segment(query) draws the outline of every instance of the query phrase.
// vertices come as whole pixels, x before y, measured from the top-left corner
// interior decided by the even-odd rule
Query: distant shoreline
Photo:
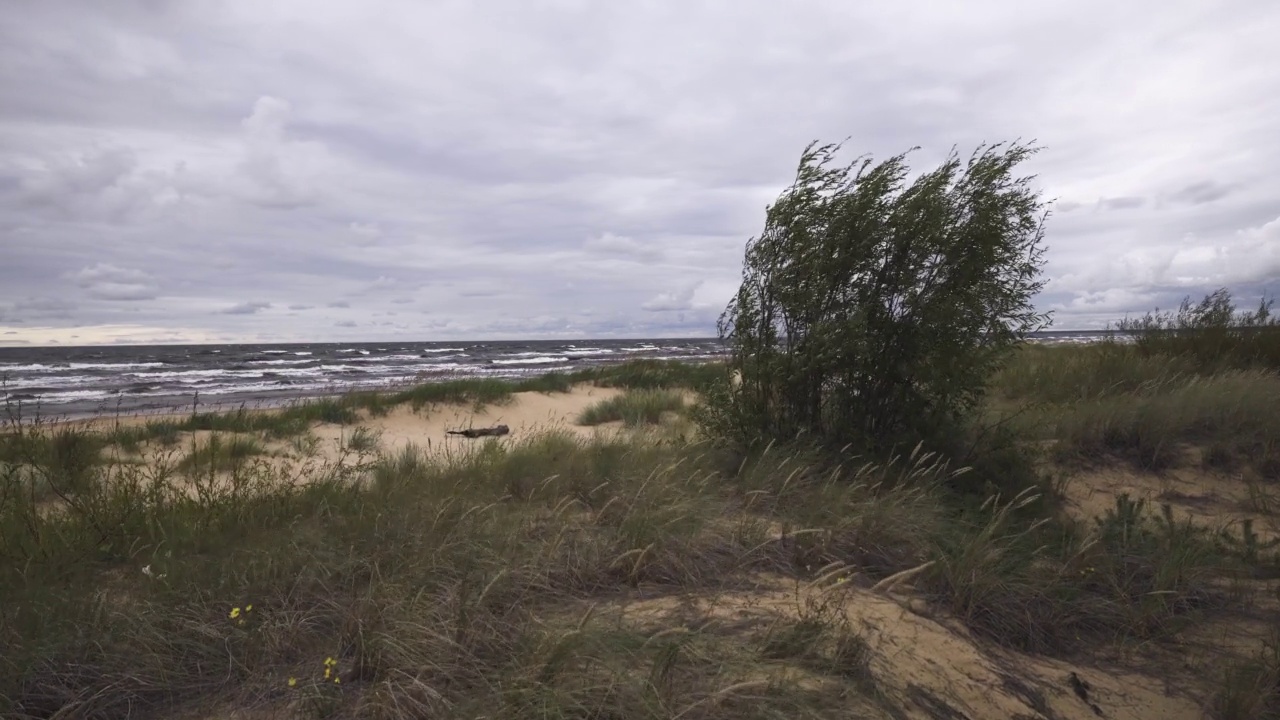
[[[310,344],[227,346],[165,346],[133,351],[125,348],[92,349],[77,353],[49,352],[0,353],[1,404],[12,413],[62,421],[107,417],[159,416],[193,412],[226,412],[241,409],[273,409],[299,402],[365,392],[388,393],[419,385],[472,378],[519,379],[642,360],[694,363],[716,362],[728,357],[728,348],[715,339],[670,340],[656,339],[590,344],[586,341],[550,344],[457,343],[445,346]],[[1047,331],[1028,336],[1028,344],[1049,346],[1093,343],[1108,337],[1105,332]]]

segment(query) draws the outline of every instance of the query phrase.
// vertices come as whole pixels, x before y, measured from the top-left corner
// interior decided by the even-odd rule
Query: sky
[[[858,2],[495,0],[335,1],[0,0],[10,10],[0,13],[0,345],[183,342],[346,341],[705,336],[739,285],[745,242],[763,229],[766,207],[790,184],[807,143],[843,141],[847,156],[885,159],[913,147],[912,168],[935,168],[954,147],[964,156],[979,144],[1022,139],[1044,149],[1020,168],[1054,206],[1046,227],[1046,287],[1035,304],[1053,313],[1055,329],[1088,329],[1228,286],[1248,307],[1280,289],[1280,15],[1275,1],[1005,0]]]

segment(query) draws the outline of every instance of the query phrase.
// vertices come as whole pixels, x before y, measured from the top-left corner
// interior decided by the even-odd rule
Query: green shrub
[[[720,333],[732,350],[731,366],[742,382],[709,394],[711,430],[738,444],[804,436],[836,448],[854,444],[880,452],[945,435],[963,422],[981,398],[991,374],[1027,332],[1043,327],[1048,317],[1034,311],[1029,302],[1042,286],[1044,206],[1025,178],[1014,178],[1012,170],[1036,150],[1018,144],[980,148],[965,165],[954,152],[941,166],[908,184],[904,154],[874,166],[869,158],[848,167],[830,168],[838,146],[807,147],[794,182],[768,210],[763,234],[747,243],[742,285],[720,321]]]

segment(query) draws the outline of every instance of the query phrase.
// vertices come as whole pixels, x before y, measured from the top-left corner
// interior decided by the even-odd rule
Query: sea
[[[393,390],[417,384],[473,377],[512,378],[645,359],[711,362],[728,354],[723,342],[714,338],[677,339],[577,340],[482,342],[431,342],[35,347],[0,347],[0,405],[8,416],[73,418],[112,413],[131,415],[184,410],[220,410],[235,407],[273,407],[303,398],[321,397],[362,390]],[[1093,331],[1045,331],[1028,338],[1035,343],[1087,343],[1102,339],[1105,333]]]

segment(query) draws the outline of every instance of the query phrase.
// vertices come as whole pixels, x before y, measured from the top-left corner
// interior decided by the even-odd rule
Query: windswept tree
[[[873,450],[930,439],[955,426],[979,400],[988,377],[1011,347],[1029,332],[1047,326],[1050,318],[1032,308],[1031,299],[1042,288],[1043,227],[1049,213],[1026,177],[1014,178],[1014,167],[1038,150],[1020,143],[982,146],[965,162],[953,151],[941,166],[908,182],[907,152],[875,165],[867,156],[843,167],[833,161],[841,146],[810,144],[802,154],[796,180],[767,211],[764,231],[747,243],[741,288],[719,321],[720,336],[728,342],[739,381],[709,402],[707,418],[719,435],[741,442],[804,436],[830,444]]]

